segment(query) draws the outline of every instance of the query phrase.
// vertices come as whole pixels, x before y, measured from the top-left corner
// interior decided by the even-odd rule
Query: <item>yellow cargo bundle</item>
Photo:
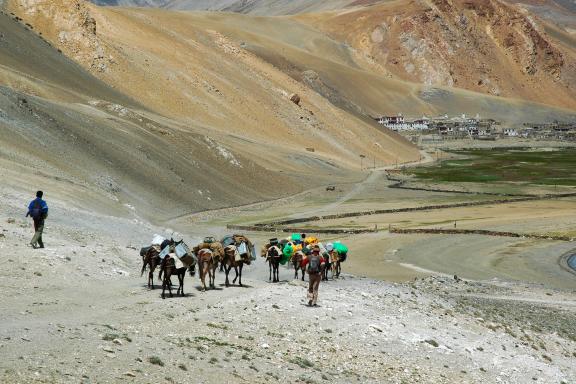
[[[309,245],[313,245],[318,244],[319,240],[318,238],[314,237],[306,237],[305,240],[306,244]]]

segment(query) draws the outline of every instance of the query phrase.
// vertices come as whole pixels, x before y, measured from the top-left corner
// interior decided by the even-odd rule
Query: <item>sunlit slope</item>
[[[217,137],[190,132],[165,118],[148,111],[136,102],[94,77],[13,19],[0,14],[0,31],[4,39],[0,47],[0,111],[0,161],[4,186],[29,192],[40,188],[68,204],[115,214],[135,214],[128,207],[135,207],[139,216],[157,219],[173,216],[182,212],[194,211],[267,199],[299,190],[289,179],[278,179],[275,184],[263,183],[276,176],[241,154],[234,154],[219,143]]]
[[[319,161],[332,164],[336,168],[356,168],[360,152],[376,159],[380,163],[415,160],[419,155],[415,148],[400,137],[377,127],[342,110],[309,88],[244,48],[242,42],[234,41],[218,30],[222,25],[209,14],[190,14],[146,9],[100,8],[86,4],[79,11],[65,7],[67,1],[53,2],[37,1],[27,7],[12,2],[12,8],[67,54],[101,79],[156,112],[178,121],[194,130],[198,127],[222,136],[230,145],[241,150],[248,144],[255,159],[275,169],[301,170],[301,163],[312,164]],[[299,107],[288,99],[292,93],[300,95],[302,101]],[[284,161],[287,151],[299,160],[297,164]],[[248,143],[240,142],[234,137],[243,137]],[[313,155],[304,148],[314,148]],[[313,168],[303,172],[316,173]]]
[[[466,89],[485,94],[529,101],[572,110],[576,109],[576,52],[565,31],[554,34],[547,33],[547,24],[519,7],[496,0],[469,1],[459,0],[449,1],[445,0],[409,1],[399,0],[381,3],[370,7],[320,14],[309,14],[298,16],[299,20],[324,31],[336,40],[347,42],[359,56],[371,63],[373,68],[381,74],[428,86]]]
[[[358,2],[353,0],[252,0],[248,1],[244,0],[92,0],[92,2],[99,5],[116,6],[140,6],[155,7],[178,10],[199,10],[218,11],[246,13],[260,15],[283,15],[326,10],[339,9]],[[360,3],[367,3],[365,0]]]
[[[413,116],[443,114],[479,114],[485,117],[492,117],[510,123],[519,123],[527,121],[543,121],[558,118],[569,118],[575,114],[571,109],[553,107],[520,99],[498,97],[441,85],[424,85],[404,80],[380,67],[374,62],[344,42],[334,39],[318,30],[315,24],[307,22],[310,17],[332,17],[325,14],[301,16],[296,19],[291,17],[273,18],[214,13],[186,14],[177,15],[184,20],[210,30],[217,30],[248,51],[272,64],[296,80],[307,85],[340,107],[359,114],[373,116],[384,114],[402,113]],[[157,14],[175,17],[170,14]],[[300,22],[304,16],[304,23]]]

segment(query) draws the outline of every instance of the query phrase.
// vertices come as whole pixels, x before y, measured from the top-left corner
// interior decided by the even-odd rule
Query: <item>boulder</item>
[[[290,100],[294,103],[299,106],[300,104],[301,99],[299,95],[294,93],[290,96]]]

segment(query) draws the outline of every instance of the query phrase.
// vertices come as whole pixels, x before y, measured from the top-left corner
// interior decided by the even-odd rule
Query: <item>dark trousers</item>
[[[44,245],[42,240],[42,236],[44,225],[44,221],[43,217],[38,219],[33,219],[34,223],[35,234],[34,235],[30,243],[34,246],[38,246],[44,249]]]
[[[309,273],[309,279],[308,300],[311,305],[315,305],[317,303],[319,286],[322,277],[321,273]]]

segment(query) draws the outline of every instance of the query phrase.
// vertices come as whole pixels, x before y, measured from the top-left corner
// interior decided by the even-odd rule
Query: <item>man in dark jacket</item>
[[[35,233],[30,243],[33,248],[45,248],[42,239],[42,235],[44,227],[44,222],[48,215],[48,207],[46,202],[42,199],[43,195],[43,191],[38,191],[36,194],[36,199],[31,201],[28,207],[28,212],[25,217],[31,216],[34,222]]]
[[[307,271],[309,275],[309,285],[307,299],[308,297],[308,306],[317,306],[317,303],[319,286],[322,276],[322,270],[325,266],[325,262],[324,258],[320,254],[320,250],[319,246],[315,246],[312,251],[312,254],[305,259],[302,263],[303,266],[307,267]]]

